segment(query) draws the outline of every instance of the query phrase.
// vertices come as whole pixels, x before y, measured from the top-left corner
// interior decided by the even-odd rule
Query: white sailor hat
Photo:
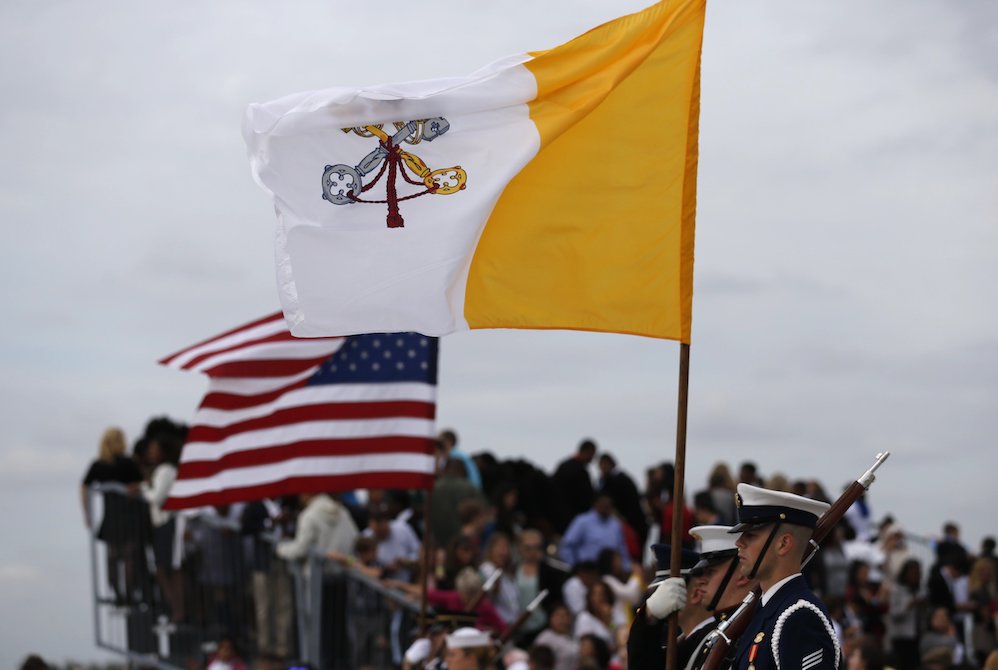
[[[738,524],[730,529],[728,533],[740,533],[750,526],[781,522],[814,528],[819,517],[830,508],[829,504],[789,493],[761,488],[740,482],[737,487],[737,493],[735,497]]]
[[[485,647],[489,645],[491,639],[489,633],[470,627],[463,627],[456,630],[446,638],[446,643],[448,648],[464,648]]]
[[[671,576],[671,545],[665,544],[652,544],[651,549],[655,555],[657,569],[654,577],[649,587],[663,581]],[[698,564],[700,556],[695,552],[682,548],[681,554],[680,577],[687,577],[695,574],[694,569]]]
[[[738,550],[735,544],[736,537],[730,533],[731,527],[719,525],[704,525],[693,527],[689,532],[691,536],[700,542],[700,560],[694,567],[698,570],[723,562],[737,555]]]

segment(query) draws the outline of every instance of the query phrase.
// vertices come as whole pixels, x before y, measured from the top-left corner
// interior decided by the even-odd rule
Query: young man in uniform
[[[831,506],[801,496],[765,489],[742,483],[737,488],[736,503],[739,523],[728,532],[741,533],[736,541],[740,573],[750,579],[758,579],[762,593],[759,605],[738,643],[733,666],[738,670],[836,670],[840,667],[841,651],[826,608],[813,594],[801,574],[801,563],[818,519]]]
[[[701,573],[695,580],[705,607],[712,615],[705,626],[691,631],[689,638],[695,644],[685,668],[689,670],[699,670],[703,665],[710,650],[706,643],[711,632],[731,615],[757,583],[755,579],[750,579],[738,571],[738,550],[735,544],[736,537],[729,532],[730,526],[709,525],[693,527],[689,534],[700,542],[700,560],[694,568]],[[720,667],[729,668],[730,655]],[[728,654],[735,653],[732,646]]]

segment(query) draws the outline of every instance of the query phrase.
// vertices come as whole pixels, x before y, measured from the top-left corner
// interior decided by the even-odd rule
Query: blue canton
[[[383,333],[351,336],[347,338],[342,347],[325,361],[309,381],[308,385],[333,384],[349,384],[407,382],[420,382],[435,385],[437,378],[438,338],[415,333]]]

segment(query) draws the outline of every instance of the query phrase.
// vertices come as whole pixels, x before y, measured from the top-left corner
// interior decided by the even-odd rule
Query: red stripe
[[[340,475],[322,475],[314,477],[295,477],[262,485],[228,489],[216,492],[208,492],[184,498],[169,498],[164,505],[165,510],[174,510],[203,506],[224,505],[246,501],[303,493],[319,493],[351,490],[361,488],[412,489],[427,489],[432,488],[434,480],[433,474],[386,472],[381,473],[346,474]]]
[[[242,395],[224,392],[209,392],[203,399],[198,409],[237,410],[256,406],[270,402],[290,391],[306,386],[308,382],[308,377],[269,392],[253,395]]]
[[[180,367],[188,371],[201,362],[214,356],[262,344],[284,342],[294,343],[302,341],[292,336],[290,332],[283,332],[238,343],[222,349],[212,350],[207,351],[193,358]]]
[[[283,319],[283,313],[277,312],[243,325],[232,329],[221,334],[187,347],[158,361],[161,365],[169,365],[171,361],[191,350],[208,344],[229,336],[279,319]]]
[[[300,373],[327,360],[332,354],[325,354],[320,357],[305,359],[257,360],[234,360],[214,366],[203,371],[211,377],[274,377],[289,376]]]
[[[181,462],[178,469],[178,480],[200,479],[212,476],[229,469],[273,464],[294,458],[332,456],[350,456],[391,453],[420,454],[433,455],[436,440],[419,437],[391,436],[387,437],[305,440],[283,445],[232,452],[212,461],[201,461]]]
[[[309,421],[324,421],[406,418],[416,418],[431,419],[435,417],[435,404],[421,401],[397,401],[369,402],[340,402],[289,407],[275,411],[267,415],[254,418],[220,427],[200,425],[193,426],[188,433],[187,442],[220,442],[229,437],[240,433],[271,428]]]

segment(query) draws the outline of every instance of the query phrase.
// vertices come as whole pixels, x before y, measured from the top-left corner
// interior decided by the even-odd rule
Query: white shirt
[[[801,576],[801,573],[796,573],[781,580],[773,585],[763,593],[761,600],[761,605],[765,606],[781,587],[795,578]]]

